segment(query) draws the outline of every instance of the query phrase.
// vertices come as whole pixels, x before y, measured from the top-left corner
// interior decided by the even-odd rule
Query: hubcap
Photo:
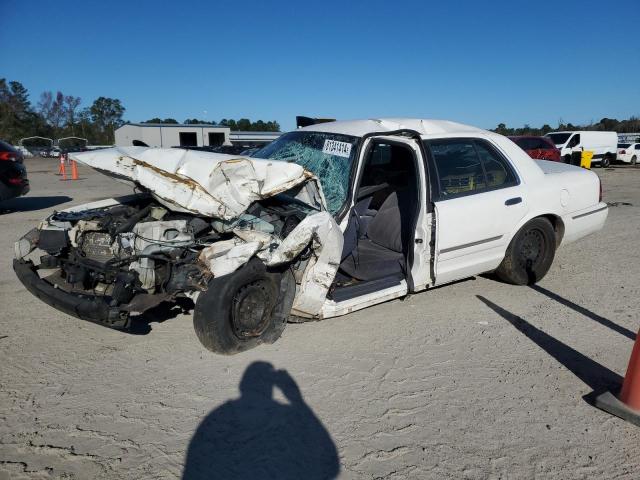
[[[277,295],[269,281],[263,280],[258,280],[241,287],[236,293],[233,298],[231,316],[232,325],[235,335],[242,339],[260,336],[268,326]]]
[[[536,229],[532,229],[525,232],[521,245],[519,259],[521,266],[528,270],[534,268],[539,262],[544,252],[545,244],[545,240],[541,231]]]

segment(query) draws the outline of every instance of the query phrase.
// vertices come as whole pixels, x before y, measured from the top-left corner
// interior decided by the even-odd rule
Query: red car
[[[555,161],[561,161],[561,152],[556,147],[550,139],[544,137],[534,136],[509,136],[510,139],[524,150],[531,158],[536,159]]]

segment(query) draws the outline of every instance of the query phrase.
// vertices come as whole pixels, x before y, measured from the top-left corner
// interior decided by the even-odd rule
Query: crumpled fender
[[[276,262],[286,262],[291,253],[302,249],[311,242],[312,256],[309,260],[302,276],[292,309],[292,314],[300,314],[304,316],[317,317],[320,313],[339,266],[343,243],[343,236],[339,227],[331,215],[325,211],[306,217],[291,233],[276,250],[271,261],[266,263],[269,265]],[[306,241],[305,246],[300,247]]]
[[[267,266],[276,266],[292,262],[306,247],[310,245],[312,253],[300,278],[298,291],[294,300],[292,313],[310,317],[318,317],[339,266],[343,242],[343,237],[339,227],[331,215],[326,212],[318,212],[304,218],[274,250],[267,248],[273,241],[274,237],[263,232],[255,231],[235,232],[241,238],[216,243],[202,250],[199,258],[216,277],[231,273],[246,263],[255,255],[264,261]]]

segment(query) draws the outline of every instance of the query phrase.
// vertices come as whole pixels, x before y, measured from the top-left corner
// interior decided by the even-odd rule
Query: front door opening
[[[405,278],[410,266],[408,265],[409,253],[413,248],[413,241],[419,194],[417,181],[418,177],[415,154],[407,145],[400,143],[375,142],[369,150],[356,192],[355,205],[350,213],[349,222],[344,234],[344,244],[340,268],[336,280],[336,287],[366,283],[379,285],[375,290],[389,287],[389,280],[396,283]]]

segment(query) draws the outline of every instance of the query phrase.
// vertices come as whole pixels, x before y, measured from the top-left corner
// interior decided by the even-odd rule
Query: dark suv
[[[23,163],[23,157],[22,153],[6,142],[0,140],[0,201],[6,200],[24,195],[29,192],[29,182],[26,169]]]

